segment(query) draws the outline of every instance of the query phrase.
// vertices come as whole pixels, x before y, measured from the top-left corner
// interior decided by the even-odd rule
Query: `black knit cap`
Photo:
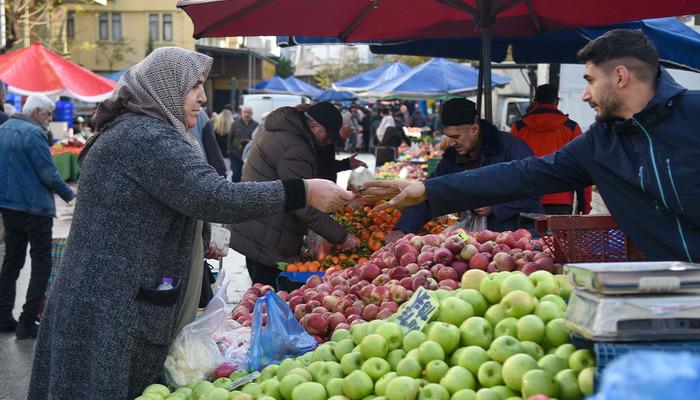
[[[444,103],[441,109],[441,118],[444,126],[454,126],[470,124],[475,124],[477,116],[476,105],[475,103],[463,97],[453,98]]]
[[[340,131],[343,121],[342,116],[338,108],[329,102],[320,102],[313,105],[307,110],[307,114],[317,122],[324,127],[333,144],[339,147],[343,145],[343,140],[340,135]]]

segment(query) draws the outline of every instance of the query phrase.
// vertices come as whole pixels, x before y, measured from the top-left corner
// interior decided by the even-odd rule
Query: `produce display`
[[[442,152],[431,144],[429,143],[420,145],[416,143],[409,146],[403,143],[397,150],[397,155],[398,153],[397,161],[401,161],[410,162],[419,159],[423,161],[426,161],[431,158],[436,157],[442,157]]]
[[[426,179],[428,175],[427,172],[427,164],[419,164],[407,162],[387,162],[377,169],[375,173],[374,178],[378,180],[393,180],[397,179],[413,181],[422,181]]]
[[[189,391],[181,387],[173,395],[162,386],[150,386],[138,400],[156,399],[313,400],[357,400],[369,398],[392,400],[506,399],[551,398],[574,400],[592,394],[595,359],[589,350],[575,348],[570,342],[569,332],[562,318],[570,288],[547,270],[539,270],[528,276],[520,271],[505,271],[489,274],[482,270],[473,269],[463,275],[461,288],[456,290],[437,290],[430,293],[440,302],[430,321],[422,330],[407,331],[397,323],[378,320],[335,330],[329,342],[296,359],[285,359],[281,364],[265,367],[256,381],[230,393],[221,387],[241,374],[211,382],[194,383]]]
[[[71,138],[69,139],[64,139],[53,145],[50,149],[51,154],[54,155],[65,153],[79,154],[82,149],[85,145],[83,139]]]

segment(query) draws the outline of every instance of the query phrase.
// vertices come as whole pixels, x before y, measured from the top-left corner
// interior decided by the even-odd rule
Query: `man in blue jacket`
[[[584,79],[588,81],[581,98],[596,110],[596,121],[584,135],[578,137],[551,155],[499,164],[428,180],[424,183],[382,182],[367,183],[366,195],[370,198],[395,196],[385,207],[402,207],[426,202],[433,216],[539,194],[562,192],[595,184],[619,226],[646,255],[650,260],[676,260],[700,262],[700,135],[700,92],[687,90],[674,81],[668,73],[658,65],[658,52],[641,31],[613,30],[593,41],[578,52],[578,59],[586,65]]]
[[[448,139],[449,147],[445,152],[435,172],[430,175],[428,179],[494,164],[533,156],[532,151],[524,141],[510,134],[498,131],[494,125],[485,120],[477,118],[476,104],[464,98],[454,98],[444,103],[441,112],[441,118],[444,128],[444,134]],[[496,231],[516,230],[519,226],[518,222],[520,213],[543,213],[538,196],[522,199],[470,209],[474,215],[486,217],[486,228]],[[396,230],[389,233],[389,241],[409,233],[417,233],[423,225],[432,218],[430,210],[425,203],[405,209],[396,226]]]
[[[67,202],[76,197],[73,191],[59,176],[49,151],[47,131],[52,117],[54,106],[50,99],[43,95],[33,95],[28,98],[21,113],[15,113],[0,128],[0,209],[4,221],[6,253],[0,272],[0,331],[15,331],[18,339],[35,338],[38,327],[37,322],[40,305],[46,290],[51,269],[51,246],[53,219],[55,212],[54,192]],[[15,303],[16,281],[24,264],[28,244],[30,245],[31,275],[26,299],[19,323],[13,318],[12,311]]]

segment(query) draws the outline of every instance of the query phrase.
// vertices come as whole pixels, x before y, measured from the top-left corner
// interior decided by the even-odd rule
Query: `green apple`
[[[457,297],[448,297],[441,301],[438,310],[438,320],[445,323],[451,324],[457,327],[468,318],[474,315],[474,311],[471,304]]]
[[[499,322],[507,317],[504,306],[500,304],[495,304],[490,306],[484,314],[484,318],[487,319],[491,326],[495,327]]]
[[[208,393],[216,387],[211,382],[207,381],[197,381],[192,388],[192,396],[195,400],[204,397]],[[250,384],[246,386],[253,385],[253,384]],[[259,387],[259,384],[255,384],[256,385]]]
[[[435,360],[439,360],[444,361],[445,357],[445,352],[441,345],[433,340],[427,340],[418,347],[418,358],[420,362],[423,366],[427,365],[429,361]]]
[[[368,330],[369,330],[369,323],[361,323],[359,324],[352,325],[350,330],[352,338],[355,344],[359,345],[365,337],[369,334]]]
[[[487,361],[480,366],[478,370],[477,377],[480,384],[484,387],[490,387],[499,385],[503,384],[502,371],[502,365],[495,361]]]
[[[398,376],[390,381],[387,385],[385,392],[385,396],[387,400],[413,400],[417,398],[420,388],[419,384],[412,378],[404,376]]]
[[[525,292],[531,295],[534,295],[534,290],[535,288],[531,280],[529,280],[527,275],[522,274],[512,274],[504,279],[500,287],[501,295],[502,297],[516,290],[520,290]]]
[[[418,378],[421,376],[423,368],[417,358],[410,357],[406,357],[398,363],[396,371],[399,376],[404,376],[414,378]]]
[[[342,367],[339,363],[330,361],[328,362],[324,362],[324,364],[319,375],[315,380],[319,383],[325,385],[330,379],[335,378],[343,378],[344,374]]]
[[[352,352],[343,356],[340,363],[343,372],[347,375],[356,370],[360,370],[363,363],[364,359],[361,353],[357,352]]]
[[[572,344],[570,343],[566,343],[556,347],[556,348],[554,352],[555,355],[563,359],[567,362],[567,368],[568,366],[568,361],[571,355],[576,351],[576,347]]]
[[[352,336],[349,330],[343,329],[338,329],[333,332],[333,333],[331,337],[331,341],[336,342],[336,343],[344,339],[352,338]]]
[[[540,343],[543,339],[545,335],[545,324],[537,315],[525,315],[517,321],[517,336],[520,341],[530,341]]]
[[[503,363],[502,372],[503,379],[506,386],[515,391],[520,391],[521,389],[522,378],[525,373],[538,367],[537,361],[531,356],[527,354],[522,353],[511,356]]]
[[[388,344],[389,350],[393,350],[398,349],[402,347],[404,335],[403,328],[398,324],[394,322],[388,322],[384,321],[381,325],[379,325],[375,332],[384,338]]]
[[[559,286],[559,296],[565,299],[569,298],[574,287],[572,282],[567,275],[555,275],[555,278]]]
[[[250,395],[254,398],[260,397],[262,395],[261,388],[259,383],[248,383],[242,388],[242,392]],[[193,390],[193,398],[196,399],[198,398],[195,392],[196,392],[194,387]]]
[[[537,369],[526,371],[522,378],[522,393],[524,398],[528,398],[535,395],[545,395],[551,397],[557,397],[560,391],[559,384],[555,380],[553,375],[546,371]]]
[[[473,312],[475,316],[482,316],[486,311],[488,307],[488,303],[482,294],[476,289],[469,288],[467,289],[463,289],[458,291],[456,297],[470,304],[472,307]],[[465,274],[469,272],[468,270]]]
[[[372,357],[364,362],[361,368],[361,370],[367,374],[375,382],[380,378],[387,373],[391,371],[391,367],[388,361],[384,359],[377,357]]]
[[[418,400],[450,400],[450,394],[447,389],[440,385],[435,383],[431,383],[424,386],[420,391],[418,395]]]
[[[180,387],[173,393],[181,394],[187,399],[191,397],[192,393],[192,389],[187,387]]]
[[[584,369],[595,366],[595,357],[592,351],[587,349],[579,349],[572,353],[568,360],[569,368],[578,374],[578,373]]]
[[[406,352],[402,349],[397,349],[390,351],[388,355],[387,356],[387,361],[389,362],[391,369],[395,371],[398,364],[406,355]]]
[[[286,400],[291,400],[292,393],[295,388],[301,384],[312,380],[298,374],[293,374],[289,373],[279,382],[279,390],[282,397]],[[307,372],[309,375],[311,374]]]
[[[539,368],[548,372],[553,375],[555,375],[559,372],[568,368],[568,364],[567,361],[559,357],[554,354],[549,354],[542,357],[538,362]]]
[[[417,362],[419,359],[418,354],[418,350],[417,348],[411,350],[406,353],[405,358],[414,358]]]
[[[330,396],[343,395],[343,378],[332,378],[326,383],[325,387],[327,395]]]
[[[256,400],[253,396],[249,394],[236,391],[232,392],[231,391],[230,400]]]
[[[336,395],[329,397],[328,400],[348,400],[348,398],[343,395]],[[379,399],[380,398],[375,398],[375,400]]]
[[[554,379],[559,385],[560,391],[559,398],[562,400],[579,400],[583,398],[583,394],[579,388],[577,374],[573,370],[569,369],[564,370],[560,371],[556,374]]]
[[[472,289],[479,290],[482,280],[489,275],[486,271],[478,269],[470,269],[465,272],[462,276],[461,281],[461,289]]]
[[[326,390],[322,384],[315,382],[303,382],[292,391],[292,400],[326,400],[327,398]]]
[[[263,395],[272,397],[277,399],[281,398],[280,386],[280,382],[275,378],[264,380],[261,384],[261,392]],[[227,397],[224,399],[227,399],[228,395],[228,390],[227,392]]]
[[[200,399],[205,400],[228,400],[230,396],[230,392],[224,388],[220,387],[216,387]],[[277,391],[277,395],[279,396],[279,394]]]
[[[476,398],[476,393],[474,390],[470,389],[463,389],[458,391],[453,394],[450,400],[475,400]]]
[[[501,363],[505,362],[508,358],[516,354],[523,353],[522,347],[519,341],[515,338],[511,336],[502,336],[495,339],[491,344],[487,352],[490,358]]]
[[[287,373],[293,369],[302,367],[302,362],[298,361],[291,358],[287,358],[282,360],[277,371],[277,377],[280,381]]]
[[[473,375],[477,375],[479,367],[484,363],[490,360],[486,350],[481,347],[472,345],[464,348],[457,360],[457,365],[465,368],[470,371]]]
[[[533,312],[535,308],[535,301],[531,295],[526,292],[519,290],[515,290],[505,295],[502,299],[500,304],[504,307],[505,316],[511,317],[520,318]]]
[[[511,389],[503,385],[498,385],[488,388],[490,389],[494,392],[502,399],[508,399],[512,397],[517,397],[519,393],[517,393]]]
[[[279,368],[279,365],[273,364],[266,367],[261,371],[260,380],[261,382],[272,378],[276,376]],[[325,349],[324,351],[333,353],[332,352],[332,350],[329,345],[325,344]]]
[[[427,332],[427,340],[436,342],[441,345],[445,354],[450,354],[459,347],[461,336],[460,330],[457,326],[444,322],[433,322]],[[456,298],[447,298],[457,300]]]
[[[579,388],[583,395],[588,396],[592,395],[594,390],[595,367],[589,367],[582,370],[578,375],[578,382]]]
[[[415,330],[412,330],[406,334],[403,338],[403,350],[407,352],[411,350],[416,349],[425,341],[427,340],[427,336],[423,332]]]
[[[437,298],[437,299],[441,301],[451,296],[452,295],[454,295],[453,291],[449,291],[445,289],[437,289],[432,292]]]
[[[465,368],[459,366],[455,366],[450,368],[440,381],[440,385],[444,387],[452,394],[453,394],[462,389],[470,389],[474,390],[476,387],[476,381],[473,375]]]
[[[559,318],[552,320],[546,324],[545,335],[544,343],[546,348],[550,348],[557,347],[563,344],[570,342],[570,333],[568,328],[564,319]]]
[[[535,308],[534,314],[540,318],[545,324],[554,319],[563,318],[564,316],[564,312],[559,305],[554,302],[550,301],[540,301]]]
[[[475,399],[478,400],[502,400],[500,397],[496,392],[489,388],[480,388],[476,393]]]
[[[312,354],[312,352],[309,352],[301,356],[297,357],[297,361],[299,362],[301,367],[304,367],[310,365],[312,362],[311,358]]]
[[[318,380],[323,372],[325,367],[325,362],[323,361],[316,361],[314,362],[313,362],[306,368],[308,372],[310,372],[313,378],[313,381],[318,381]]]
[[[500,290],[500,286],[504,279],[505,279],[505,275],[497,274],[491,274],[485,277],[484,277],[480,284],[479,291],[491,304],[495,304],[500,302],[502,297]]]
[[[543,357],[545,353],[542,347],[537,343],[530,341],[521,341],[521,345],[525,353],[530,355],[537,360]]]
[[[161,384],[152,384],[148,386],[143,390],[143,394],[152,393],[157,393],[163,396],[164,397],[168,397],[171,393],[169,389],[165,386]]]
[[[503,319],[496,324],[494,328],[494,336],[497,337],[504,336],[508,336],[517,337],[517,328],[518,320],[512,317],[508,317]]]
[[[276,398],[271,396],[265,395],[263,396],[258,398],[257,400],[279,400]],[[222,397],[221,400],[228,400],[228,394],[227,392],[227,397]]]
[[[352,339],[348,338],[346,339],[342,339],[333,345],[333,352],[335,359],[331,361],[340,360],[346,354],[352,352],[355,345]]]
[[[221,378],[217,378],[213,383],[215,387],[222,387],[224,388],[231,384],[231,379],[227,377],[219,377]]]
[[[359,400],[371,394],[374,388],[374,384],[369,375],[360,370],[357,370],[352,372],[344,378],[343,387],[343,394],[352,400]]]
[[[562,312],[566,312],[567,306],[566,302],[561,296],[557,295],[546,295],[540,299],[540,302],[544,302],[548,301],[557,304],[560,308]]]
[[[303,368],[295,368],[291,370],[284,376],[286,377],[290,375],[299,375],[303,377],[308,381],[312,381],[313,380],[313,376],[312,375],[307,369]]]
[[[375,395],[383,396],[385,393],[386,387],[390,381],[398,376],[396,372],[389,372],[378,380],[375,384],[374,391]]]
[[[450,366],[458,365],[458,361],[460,356],[466,349],[465,347],[460,347],[454,351],[450,356],[449,363]]]
[[[360,352],[364,359],[368,359],[372,357],[376,357],[385,358],[388,353],[389,349],[387,341],[381,335],[374,333],[376,334],[370,334],[365,337],[360,344]]]
[[[443,376],[445,375],[450,368],[444,361],[440,360],[433,360],[428,362],[423,372],[423,377],[429,382],[434,383],[438,383]]]
[[[559,289],[559,285],[553,275],[549,271],[543,270],[539,270],[534,272],[528,276],[529,281],[533,284],[534,288],[534,292],[532,292],[537,298],[541,298],[547,295],[551,294],[555,295],[559,295],[560,291]]]
[[[460,327],[461,339],[461,344],[463,347],[474,345],[487,349],[493,339],[493,331],[492,326],[484,317],[471,317],[465,321]]]

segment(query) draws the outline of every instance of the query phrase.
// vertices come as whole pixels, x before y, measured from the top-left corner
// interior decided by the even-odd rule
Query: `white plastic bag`
[[[461,221],[446,228],[444,232],[449,232],[458,229],[462,229],[467,232],[478,232],[486,229],[487,225],[487,217],[477,215],[469,210],[459,214],[463,217]]]
[[[348,190],[356,190],[362,187],[364,183],[370,180],[374,179],[373,175],[367,168],[363,167],[359,167],[351,172],[348,182],[347,187]]]
[[[229,245],[230,241],[231,233],[228,228],[220,224],[212,223],[211,226],[211,237],[209,245],[210,253],[212,249],[221,256],[226,256],[228,253]]]

